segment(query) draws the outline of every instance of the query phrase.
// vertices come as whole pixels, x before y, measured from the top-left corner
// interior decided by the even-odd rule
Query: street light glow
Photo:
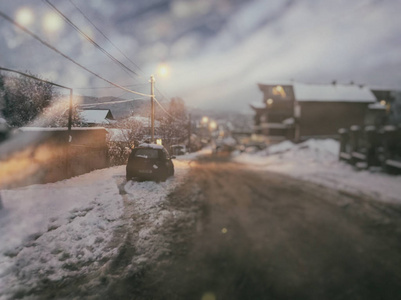
[[[50,12],[51,13],[47,13],[43,20],[43,26],[45,30],[51,33],[55,32],[59,30],[63,27],[63,21],[57,14]]]
[[[211,121],[209,124],[209,126],[211,130],[215,130],[217,127],[217,123],[215,121]]]
[[[19,9],[16,14],[16,21],[20,24],[24,26],[30,25],[33,22],[34,16],[32,12],[29,8],[24,7],[20,9]]]
[[[168,75],[169,71],[167,65],[163,65],[165,64],[161,65],[160,65],[158,69],[158,74],[163,77],[166,77]]]

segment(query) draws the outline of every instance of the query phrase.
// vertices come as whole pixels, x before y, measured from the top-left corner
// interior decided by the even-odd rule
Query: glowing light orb
[[[224,228],[220,231],[224,234],[226,234],[228,232],[227,228]]]
[[[34,16],[32,12],[29,8],[23,7],[18,10],[16,14],[16,21],[20,24],[24,26],[30,25],[33,21],[34,20]]]
[[[45,30],[51,33],[54,32],[58,31],[62,28],[64,24],[62,19],[55,13],[51,12],[50,12],[46,14],[43,20],[43,26]]]
[[[209,126],[211,130],[215,130],[217,127],[217,123],[215,121],[211,121],[209,125]]]
[[[214,293],[209,292],[205,293],[202,297],[201,300],[216,300],[216,297]]]
[[[209,118],[205,116],[203,118],[202,116],[202,121],[200,122],[204,123],[208,123],[209,122]]]
[[[167,66],[165,65],[160,65],[158,69],[158,74],[163,77],[166,77],[168,75],[169,71]]]

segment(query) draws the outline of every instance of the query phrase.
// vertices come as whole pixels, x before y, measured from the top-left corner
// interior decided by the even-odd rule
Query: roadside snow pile
[[[2,191],[2,195],[4,207],[0,212],[0,298],[8,297],[17,291],[33,288],[39,280],[57,280],[80,273],[84,273],[99,260],[112,255],[112,252],[103,252],[104,248],[110,240],[116,227],[120,225],[119,219],[123,212],[123,202],[113,177],[123,176],[124,172],[123,166],[99,170],[81,176],[51,184],[35,185],[17,189]],[[79,262],[81,269],[76,268]]]
[[[166,196],[170,194],[177,186],[183,183],[186,174],[189,169],[190,158],[194,158],[198,155],[208,153],[208,149],[194,154],[179,156],[179,160],[174,160],[175,169],[175,173],[174,177],[170,177],[166,182],[158,183],[148,181],[142,182],[130,181],[125,184],[124,188],[128,195],[127,199],[132,205],[131,215],[136,217],[131,218],[131,227],[138,227],[139,231],[135,238],[135,244],[136,254],[132,261],[132,265],[127,267],[128,270],[133,269],[148,262],[156,262],[159,257],[166,254],[170,251],[168,243],[165,239],[166,237],[162,234],[162,230],[167,220],[179,218],[180,212],[169,210],[166,204]],[[140,229],[136,224],[141,224]]]
[[[164,253],[167,248],[162,248],[165,243],[159,229],[167,218],[175,217],[175,213],[164,209],[166,197],[175,187],[183,182],[191,160],[200,155],[210,153],[210,148],[202,151],[185,155],[174,161],[175,169],[175,176],[162,183],[150,182],[125,182],[125,165],[96,171],[70,179],[50,184],[34,185],[17,189],[0,191],[4,206],[0,213],[0,299],[9,299],[17,295],[29,297],[30,290],[39,286],[40,282],[57,281],[70,277],[84,275],[110,261],[118,255],[118,247],[124,237],[116,237],[116,232],[124,226],[132,226],[134,232],[139,231],[135,238],[136,254],[133,263],[135,267]]]
[[[235,160],[242,163],[265,170],[286,174],[301,179],[314,182],[332,188],[358,194],[370,196],[382,201],[401,203],[401,191],[400,176],[391,176],[383,173],[366,170],[362,171],[354,169],[352,166],[338,160],[339,148],[339,143],[333,139],[319,140],[312,139],[300,144],[294,144],[288,141],[273,145],[262,151],[251,154],[242,153],[236,155]]]

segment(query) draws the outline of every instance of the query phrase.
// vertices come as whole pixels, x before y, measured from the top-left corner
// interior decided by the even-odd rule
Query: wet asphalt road
[[[383,203],[304,182],[281,175],[247,169],[241,164],[232,163],[227,157],[209,156],[192,163],[186,181],[167,197],[163,209],[173,212],[174,217],[168,220],[159,231],[164,245],[152,244],[150,252],[163,248],[160,256],[140,266],[131,264],[138,255],[134,241],[140,230],[147,227],[146,222],[140,223],[142,216],[131,213],[133,201],[129,201],[124,218],[134,221],[135,227],[128,225],[119,228],[115,236],[118,254],[112,261],[106,262],[97,272],[59,282],[47,283],[32,294],[34,299],[133,299],[137,300],[186,299],[206,300],[265,299],[401,299],[401,207]]]
[[[401,299],[401,210],[399,206],[388,205],[346,194],[272,173],[252,171],[218,157],[209,157],[193,164],[187,182],[170,195],[168,204],[184,212],[197,207],[193,222],[189,225],[173,222],[165,229],[171,238],[171,257],[150,268],[140,280],[136,279],[135,288],[119,287],[134,299],[201,299],[205,300],[222,299]],[[126,281],[128,286],[134,282]]]

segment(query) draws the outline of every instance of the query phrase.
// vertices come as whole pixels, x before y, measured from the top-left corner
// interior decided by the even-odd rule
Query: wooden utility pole
[[[151,96],[151,143],[154,143],[154,84],[155,80],[153,75],[152,74],[150,78],[151,88],[151,92],[150,90]]]
[[[189,114],[188,129],[188,152],[190,152],[191,146],[191,114]]]

